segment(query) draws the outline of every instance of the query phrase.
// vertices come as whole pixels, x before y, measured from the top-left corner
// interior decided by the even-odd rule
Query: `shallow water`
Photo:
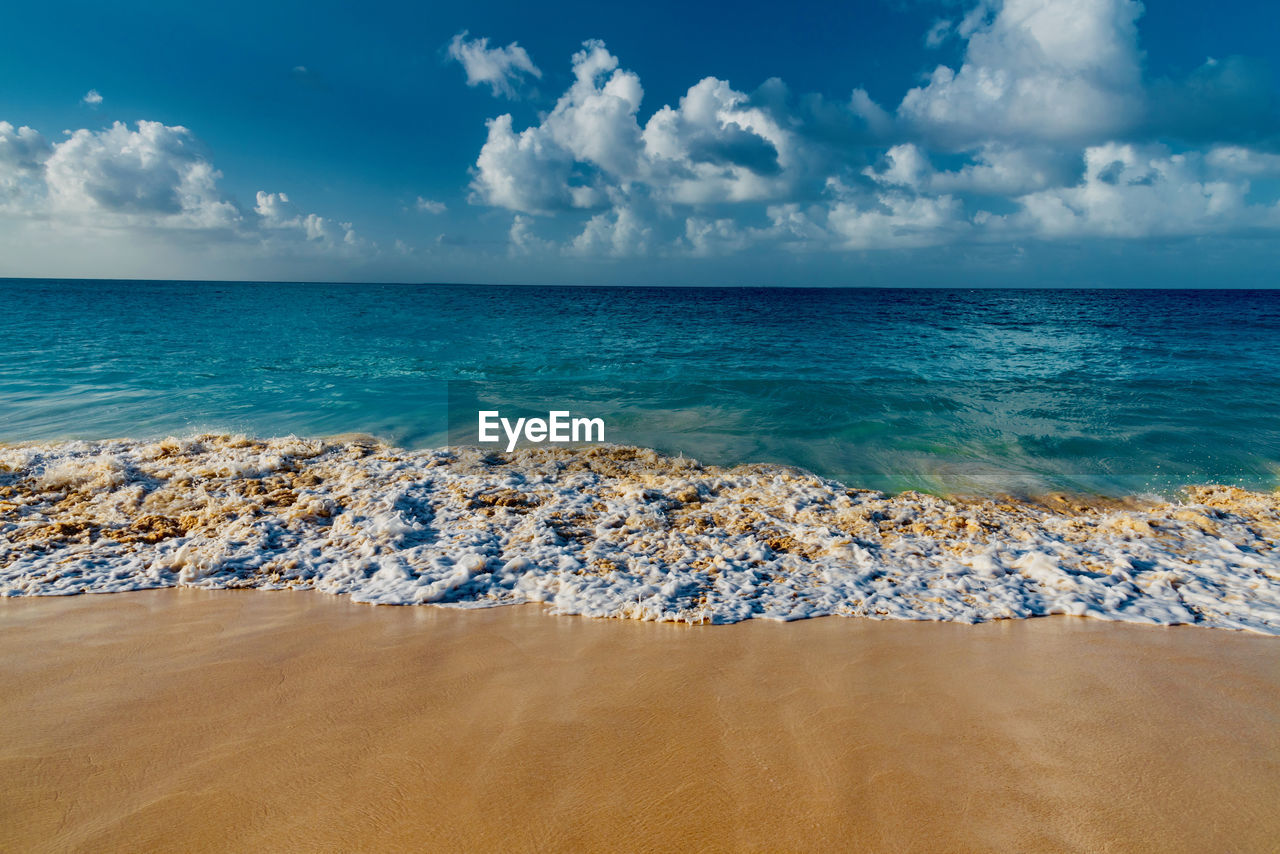
[[[521,413],[563,408],[606,419],[609,441],[692,455],[707,463],[776,462],[796,465],[854,486],[996,493],[1068,489],[1126,495],[1209,482],[1274,489],[1280,460],[1280,291],[1138,291],[566,288],[8,280],[0,283],[0,442],[111,437],[153,438],[207,431],[312,436],[364,431],[406,448],[435,447],[473,432],[476,404]]]

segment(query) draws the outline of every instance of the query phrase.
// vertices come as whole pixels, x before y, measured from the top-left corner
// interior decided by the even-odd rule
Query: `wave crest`
[[[12,596],[108,592],[183,585],[214,588],[310,588],[380,604],[436,603],[467,607],[543,601],[561,614],[722,623],[754,618],[792,619],[832,614],[973,622],[1057,613],[1161,624],[1191,623],[1280,634],[1280,496],[1220,486],[1189,487],[1180,501],[1086,499],[1059,494],[1036,499],[940,497],[911,492],[894,495],[849,488],[793,468],[757,465],[718,468],[644,449],[618,446],[488,453],[476,449],[400,450],[363,437],[312,439],[209,435],[152,442],[122,440],[0,447],[0,594]]]

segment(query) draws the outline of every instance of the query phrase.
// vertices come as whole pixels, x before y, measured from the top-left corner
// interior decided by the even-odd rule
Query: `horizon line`
[[[1134,284],[1118,285],[1087,284],[1069,285],[988,285],[784,284],[679,284],[627,283],[623,284],[483,282],[340,280],[205,279],[146,277],[12,276],[0,276],[0,284],[19,282],[86,282],[230,285],[315,285],[425,287],[526,288],[617,289],[691,290],[700,289],[734,290],[875,290],[992,291],[1069,291],[1082,290],[1115,291],[1266,291],[1280,290],[1280,284],[1270,285],[1163,286]]]

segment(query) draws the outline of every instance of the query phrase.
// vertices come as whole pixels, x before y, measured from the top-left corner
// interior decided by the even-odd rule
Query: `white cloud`
[[[1224,173],[1260,177],[1280,176],[1280,154],[1261,152],[1240,146],[1219,146],[1210,150],[1206,156],[1206,162],[1212,167]]]
[[[892,147],[884,154],[882,168],[867,167],[862,173],[877,184],[935,193],[969,193],[993,196],[1016,196],[1074,181],[1079,174],[1077,153],[1043,145],[1012,146],[1000,143],[988,143],[972,154],[970,162],[953,171],[936,171],[927,153],[915,143],[904,143]]]
[[[448,208],[445,203],[428,199],[418,195],[416,202],[416,208],[418,211],[435,215],[444,213]]]
[[[293,209],[286,193],[268,193],[264,191],[257,191],[255,211],[261,218],[264,226],[269,228],[292,227],[299,221],[299,216]]]
[[[816,206],[808,210],[795,202],[767,207],[766,213],[771,223],[768,231],[772,237],[795,248],[810,248],[819,247],[830,241],[830,233],[816,220],[823,215],[822,209]]]
[[[664,106],[649,119],[642,134],[647,180],[656,186],[658,197],[682,204],[701,204],[725,201],[735,202],[781,198],[789,194],[793,185],[790,169],[797,165],[797,143],[792,135],[763,110],[749,105],[747,95],[733,89],[728,82],[709,76],[690,88],[677,107]]]
[[[25,126],[17,128],[5,121],[0,121],[0,211],[4,211],[26,207],[32,198],[43,193],[43,174],[44,164],[52,151],[52,147],[43,136],[31,128]]]
[[[34,171],[41,167],[51,151],[51,146],[40,133],[29,127],[23,126],[15,129],[13,125],[6,121],[0,121],[0,168],[21,169],[25,171]]]
[[[1079,238],[1140,238],[1221,234],[1280,227],[1280,206],[1249,201],[1250,177],[1280,173],[1280,157],[1239,147],[1220,147],[1207,153],[1193,151],[1175,152],[1161,144],[1106,143],[1084,149],[1077,170],[1053,149],[987,149],[958,171],[936,172],[920,149],[910,143],[889,149],[881,169],[868,169],[865,174],[884,188],[875,206],[844,200],[854,192],[841,184],[835,187],[839,201],[830,208],[828,228],[849,238],[850,247],[928,245],[966,238],[978,241]],[[1001,195],[1016,211],[997,215],[976,204],[966,209],[957,192]]]
[[[700,217],[691,217],[686,220],[684,238],[690,248],[691,254],[702,257],[732,254],[748,247],[752,242],[752,236],[731,218],[722,218],[713,220]]]
[[[96,257],[108,264],[136,264],[135,271],[165,272],[199,257],[198,267],[187,267],[185,275],[206,275],[210,256],[221,262],[249,264],[306,262],[307,258],[365,258],[377,253],[377,246],[357,237],[352,225],[297,210],[286,193],[257,192],[254,210],[245,212],[217,186],[221,176],[198,139],[186,128],[142,120],[132,127],[118,122],[102,130],[81,129],[66,132],[66,139],[53,145],[33,129],[0,122],[0,234],[11,260],[30,244],[75,257],[73,265]],[[46,271],[66,267],[73,259],[60,265],[52,258],[43,259]],[[94,272],[100,274],[121,268],[108,266]]]
[[[360,248],[365,243],[355,233],[351,223],[340,223],[313,213],[304,214],[296,208],[285,192],[273,193],[257,191],[254,211],[259,216],[262,227],[271,230],[293,231],[308,241],[332,248]]]
[[[685,219],[683,234],[676,242],[676,246],[695,256],[704,257],[730,255],[764,245],[772,245],[791,251],[837,248],[842,244],[844,238],[831,232],[821,223],[828,219],[828,211],[820,206],[804,207],[796,202],[768,206],[765,211],[769,224],[763,227],[745,226],[731,217],[712,218],[692,216]]]
[[[574,208],[598,208],[627,199],[640,190],[656,201],[686,204],[781,199],[790,195],[806,162],[801,142],[766,110],[750,104],[748,96],[716,78],[706,78],[690,88],[675,107],[665,106],[656,111],[642,128],[637,117],[644,91],[637,75],[623,68],[601,41],[589,41],[572,57],[573,83],[539,124],[516,132],[510,114],[488,121],[488,137],[478,157],[472,183],[473,201],[528,213],[545,213]],[[876,121],[887,121],[864,94],[864,107]]]
[[[884,157],[885,165],[879,170],[868,166],[862,173],[878,184],[918,189],[931,180],[933,176],[933,169],[925,153],[913,143],[904,143],[889,148]]]
[[[519,211],[508,236],[511,253],[525,254],[554,247],[534,234],[532,215],[571,215],[585,209],[581,230],[560,247],[566,254],[623,257],[658,251],[717,257],[767,246],[795,251],[909,249],[958,243],[1245,233],[1280,227],[1276,197],[1280,156],[1251,146],[1218,144],[1205,151],[1126,142],[1141,132],[1146,101],[1135,25],[1142,7],[1134,0],[983,0],[959,21],[937,23],[927,38],[932,44],[953,36],[966,44],[959,70],[940,67],[890,115],[859,88],[842,104],[814,95],[793,99],[782,81],[772,78],[751,95],[714,76],[697,81],[677,102],[641,117],[641,81],[598,41],[588,41],[572,58],[573,82],[538,123],[517,131],[511,114],[492,119],[473,174],[471,202]]]
[[[568,252],[575,255],[624,257],[644,254],[648,250],[652,231],[631,208],[622,207],[609,212],[598,214],[590,218],[583,231],[567,247]]]
[[[959,70],[938,65],[925,86],[909,90],[898,109],[901,116],[927,136],[945,145],[962,148],[989,140],[1087,141],[1124,131],[1140,116],[1142,105],[1140,54],[1138,49],[1136,21],[1143,7],[1135,0],[990,0],[979,5],[958,30],[968,40],[964,60]]]
[[[91,216],[97,225],[137,225],[190,228],[232,227],[241,217],[236,208],[222,197],[215,183],[222,176],[205,157],[198,142],[186,128],[141,120],[134,131],[118,121],[104,131],[76,130],[54,147],[44,166],[50,207],[64,213]]]
[[[510,255],[530,255],[545,252],[553,248],[554,244],[537,236],[533,230],[533,223],[530,217],[518,214],[514,218],[508,233]]]
[[[1047,238],[1088,236],[1129,238],[1215,234],[1239,228],[1280,226],[1280,208],[1247,203],[1248,181],[1224,179],[1210,159],[1196,152],[1173,153],[1165,146],[1110,143],[1086,149],[1084,177],[1078,184],[1029,194],[1019,200],[1023,210],[1009,219],[1009,224]]]
[[[463,30],[452,38],[448,48],[448,56],[462,64],[466,74],[468,86],[489,85],[494,96],[516,97],[516,91],[513,85],[526,74],[539,79],[543,74],[533,63],[526,51],[515,42],[504,47],[488,48],[488,37],[467,40],[468,32]]]
[[[572,56],[574,82],[544,122],[543,127],[555,143],[572,154],[576,160],[592,164],[616,177],[624,180],[635,175],[640,135],[636,117],[643,95],[639,77],[632,72],[618,68],[618,59],[608,52],[603,42],[594,40],[583,43],[585,48]]]
[[[970,225],[963,217],[962,204],[952,196],[925,197],[893,191],[878,194],[872,204],[856,201],[838,201],[828,211],[828,230],[848,249],[918,248],[949,243],[969,233]]]
[[[91,89],[82,97],[82,103],[94,107],[100,105],[104,100],[102,95],[95,89]]]
[[[1034,144],[1015,146],[989,142],[972,155],[972,162],[957,170],[934,173],[930,181],[930,188],[936,192],[965,193],[1011,197],[1072,182],[1078,177],[1080,157],[1075,150],[1064,150],[1051,146]]]
[[[573,168],[573,157],[556,145],[541,128],[529,128],[517,134],[513,131],[513,119],[508,113],[487,121],[488,135],[478,157],[471,185],[472,201],[513,210],[536,213],[574,206],[575,196],[569,183]],[[590,199],[579,195],[583,207],[590,206]]]
[[[519,211],[537,213],[572,207],[583,208],[598,207],[609,199],[609,189],[637,175],[641,132],[635,117],[643,94],[637,75],[618,68],[618,62],[599,41],[590,41],[571,58],[575,80],[540,124],[515,134],[511,115],[502,115],[488,122],[489,135],[478,157],[472,188],[475,201]]]

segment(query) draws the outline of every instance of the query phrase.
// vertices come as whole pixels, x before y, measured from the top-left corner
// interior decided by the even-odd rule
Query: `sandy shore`
[[[463,612],[428,607],[378,608],[316,593],[176,590],[0,602],[0,850],[346,850],[823,850],[1268,851],[1280,834],[1280,640],[1203,628],[1150,628],[1058,617],[972,626],[833,618],[702,627],[548,617],[536,605]]]

